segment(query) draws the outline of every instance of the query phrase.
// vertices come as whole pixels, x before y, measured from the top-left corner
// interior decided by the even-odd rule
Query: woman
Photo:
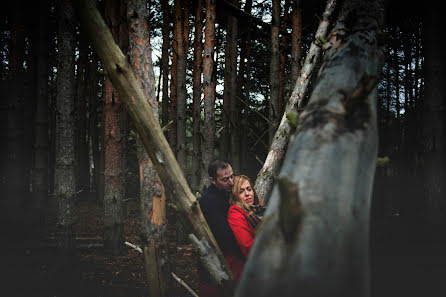
[[[234,185],[229,199],[230,206],[227,217],[228,222],[233,232],[242,252],[245,257],[245,262],[253,244],[255,236],[255,229],[263,219],[263,215],[265,208],[255,192],[255,191],[249,178],[244,175],[234,177]],[[243,261],[242,265],[230,265],[233,273],[236,280],[239,280],[243,269],[244,263]]]

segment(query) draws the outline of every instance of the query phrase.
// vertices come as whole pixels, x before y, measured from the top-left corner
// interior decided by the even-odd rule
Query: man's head
[[[218,189],[223,190],[230,193],[234,184],[233,181],[234,177],[233,172],[231,165],[227,162],[219,159],[216,159],[209,164],[208,168],[208,172],[210,179],[211,183],[215,185]]]

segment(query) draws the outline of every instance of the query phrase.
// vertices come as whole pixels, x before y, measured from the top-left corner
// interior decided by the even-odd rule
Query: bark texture
[[[177,63],[177,80],[176,84],[177,112],[176,116],[177,128],[177,160],[184,174],[186,171],[186,156],[187,158],[186,150],[187,146],[186,139],[186,101],[187,97],[186,90],[186,65],[188,37],[189,19],[188,7],[183,0],[175,0],[175,32],[173,42],[176,43]]]
[[[329,0],[326,7],[321,21],[315,34],[316,38],[311,45],[306,57],[304,65],[286,107],[278,128],[271,143],[270,149],[263,165],[256,178],[255,187],[257,193],[263,200],[267,202],[273,188],[276,176],[277,176],[282,165],[290,138],[290,134],[295,130],[291,128],[297,124],[292,119],[295,115],[304,96],[314,70],[321,55],[322,49],[319,40],[325,40],[330,22],[330,18],[335,8],[336,0]]]
[[[270,125],[268,133],[269,135],[269,144],[271,144],[275,133],[277,128],[277,123],[280,117],[280,108],[279,104],[280,98],[280,9],[280,0],[272,0],[272,13],[271,36],[271,46],[270,75],[269,79],[270,89],[269,114]]]
[[[169,47],[170,41],[169,37],[170,29],[170,20],[169,5],[168,0],[161,0],[161,5],[163,16],[162,37],[163,35],[162,54],[161,64],[162,80],[162,125],[165,126],[169,123],[169,96],[168,91],[169,83],[168,85],[169,75]]]
[[[75,248],[75,240],[73,226],[75,222],[74,203],[75,195],[75,145],[74,141],[75,121],[74,114],[75,78],[74,65],[75,43],[75,27],[74,10],[69,2],[62,2],[59,29],[59,47],[57,87],[56,120],[56,132],[55,136],[56,156],[56,160],[54,194],[57,199],[59,206],[58,220],[59,238],[59,246],[69,255]]]
[[[426,38],[425,55],[425,80],[426,84],[425,91],[426,98],[424,120],[424,135],[427,140],[424,145],[426,171],[425,174],[425,190],[427,194],[427,200],[428,204],[427,213],[428,223],[434,226],[442,226],[446,221],[446,204],[444,200],[446,191],[446,186],[444,182],[446,175],[446,159],[445,155],[446,147],[446,130],[445,119],[446,95],[445,80],[446,74],[445,67],[446,65],[444,53],[442,53],[441,41],[437,37],[441,32],[442,28],[441,24],[445,25],[445,19],[439,10],[432,11],[429,9],[423,8],[427,10],[424,16],[426,21],[424,27],[424,35]]]
[[[201,156],[201,110],[202,78],[203,54],[203,0],[198,0],[195,4],[195,25],[194,48],[193,80],[193,103],[192,108],[193,128],[192,141],[193,145],[192,160],[192,169],[191,188],[200,191],[198,187],[199,185],[201,170],[200,172]]]
[[[300,6],[301,6],[301,0],[294,0],[292,7],[292,14],[291,18],[292,22],[291,53],[291,76],[290,85],[294,86],[301,70],[301,66],[300,61],[302,54],[302,14]]]
[[[24,80],[24,73],[23,64],[25,56],[25,25],[24,12],[22,6],[25,4],[21,1],[16,1],[11,5],[13,12],[11,20],[11,35],[9,47],[9,54],[8,58],[9,62],[10,83],[8,87],[8,91],[9,95],[8,100],[7,129],[8,155],[7,166],[7,197],[4,202],[6,209],[12,210],[5,213],[6,219],[18,223],[16,213],[20,209],[25,193],[22,180],[26,180],[25,165],[25,128],[24,124],[25,120],[24,113],[25,108],[24,101],[24,90],[23,86]]]
[[[241,145],[240,141],[239,116],[239,103],[236,96],[237,94],[237,81],[238,41],[238,22],[236,17],[230,17],[230,30],[228,30],[227,40],[231,40],[227,45],[227,54],[230,53],[229,63],[226,65],[230,67],[228,73],[230,73],[229,78],[228,90],[229,104],[229,148],[231,164],[235,173],[240,173],[240,151],[239,149]],[[238,0],[234,0],[232,5],[239,6]],[[225,90],[226,92],[226,85]]]
[[[123,214],[122,202],[124,198],[125,191],[124,186],[124,145],[125,135],[122,130],[123,121],[121,120],[121,116],[123,109],[119,96],[112,84],[110,75],[107,73],[104,83],[104,89],[105,103],[103,115],[104,139],[104,180],[105,184],[104,193],[104,247],[107,252],[117,256],[122,250],[124,245]],[[105,2],[105,15],[114,38],[121,49],[125,48],[126,40],[128,36],[123,29],[124,25],[122,23],[123,17],[121,9],[122,4],[121,0],[114,0]]]
[[[301,296],[370,296],[369,263],[369,218],[371,194],[377,154],[376,88],[384,55],[381,43],[380,18],[384,12],[377,1],[346,1],[339,13],[339,19],[330,36],[319,75],[308,105],[300,115],[296,136],[291,142],[265,215],[264,222],[257,236],[235,296],[295,296],[296,292]]]
[[[137,139],[137,150],[140,172],[140,204],[142,228],[142,232],[145,236],[143,244],[144,254],[143,252],[147,283],[149,288],[150,296],[166,296],[168,286],[169,264],[167,252],[168,250],[166,239],[166,228],[167,222],[166,217],[165,196],[164,189],[157,174],[152,162],[139,137]],[[131,65],[145,97],[152,108],[155,118],[158,118],[158,109],[155,91],[155,80],[152,62],[152,55],[147,17],[146,0],[132,0],[127,3],[127,19],[129,23],[129,38],[130,44],[129,53]]]
[[[48,75],[49,49],[48,45],[49,41],[48,2],[42,0],[39,4],[38,28],[36,31],[36,66],[35,88],[36,108],[34,124],[34,143],[33,174],[32,181],[34,196],[33,194],[32,212],[36,218],[37,223],[42,226],[44,222],[44,211],[48,202],[49,178],[49,145],[48,122]]]
[[[215,131],[215,82],[213,73],[214,71],[214,57],[215,35],[216,5],[215,0],[206,0],[205,38],[203,64],[204,111],[203,136],[203,147],[201,167],[201,176],[200,189],[203,189],[208,183],[208,178],[207,167],[214,155]]]

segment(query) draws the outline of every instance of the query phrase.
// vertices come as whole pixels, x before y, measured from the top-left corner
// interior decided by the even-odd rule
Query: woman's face
[[[248,180],[245,180],[242,184],[239,191],[238,198],[239,200],[244,202],[250,206],[254,204],[254,193],[250,183]]]

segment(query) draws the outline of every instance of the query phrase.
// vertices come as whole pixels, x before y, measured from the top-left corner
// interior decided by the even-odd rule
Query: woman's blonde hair
[[[254,194],[254,205],[258,204],[263,205],[263,203],[259,198],[249,177],[245,175],[234,176],[234,185],[231,192],[229,202],[231,205],[235,205],[240,207],[241,208],[249,208],[249,205],[242,201],[238,198],[242,184],[247,180],[250,184]]]

